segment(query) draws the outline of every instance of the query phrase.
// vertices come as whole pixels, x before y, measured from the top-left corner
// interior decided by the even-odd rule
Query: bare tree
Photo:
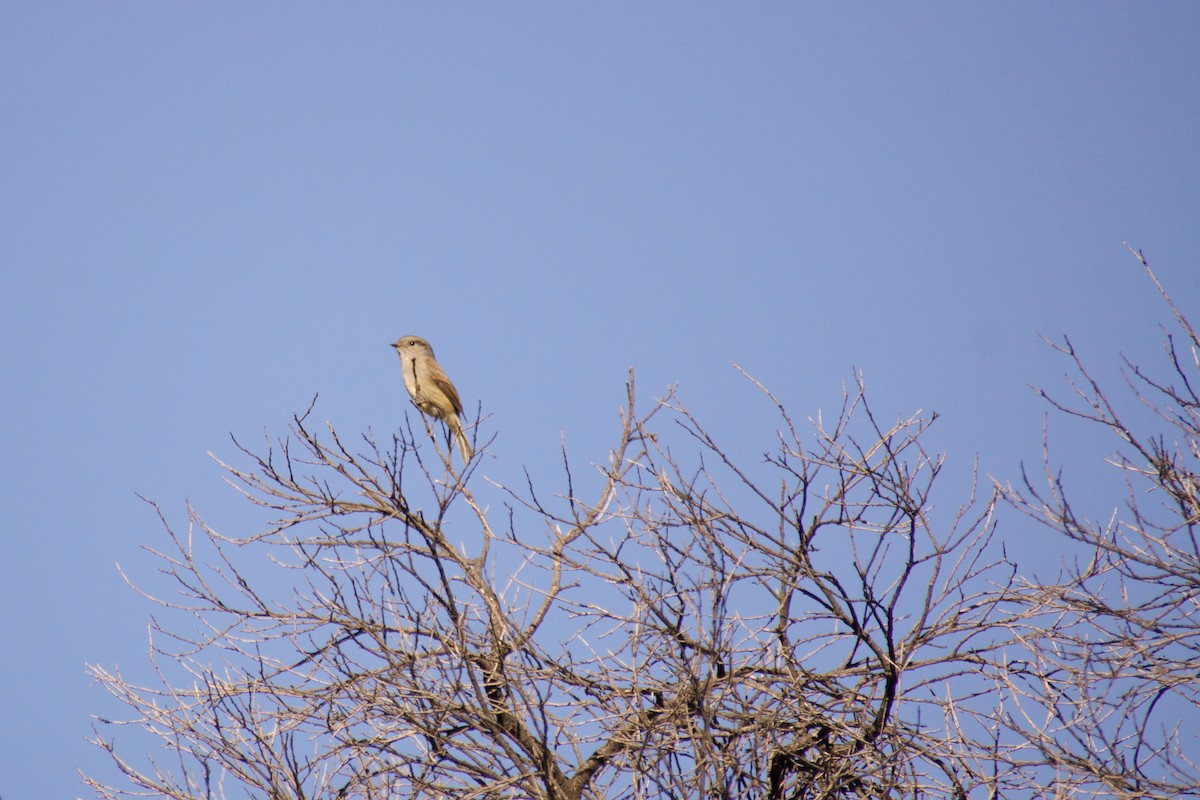
[[[1130,423],[1140,409],[1097,381],[1068,338],[1052,346],[1069,359],[1077,377],[1071,381],[1072,399],[1062,401],[1042,392],[1056,411],[1096,426],[1114,437],[1117,450],[1107,462],[1126,477],[1124,508],[1101,508],[1088,515],[1072,500],[1062,473],[1053,468],[1047,451],[1040,481],[1027,473],[1019,487],[999,487],[1006,502],[1060,534],[1072,546],[1063,572],[1020,583],[1021,601],[1038,614],[1025,619],[1020,633],[1031,654],[1011,671],[1006,723],[1031,744],[1028,765],[1041,764],[1044,770],[1026,770],[1044,786],[1066,794],[1129,798],[1200,796],[1200,601],[1200,340],[1195,329],[1163,288],[1140,252],[1135,253],[1171,310],[1175,331],[1163,328],[1168,377],[1161,380],[1133,361],[1124,358],[1126,387],[1142,408],[1151,410],[1159,425]]]
[[[382,445],[369,435],[350,448],[331,427],[314,431],[310,411],[296,417],[289,437],[257,452],[241,448],[249,467],[224,466],[250,502],[270,510],[273,520],[251,536],[219,534],[193,513],[186,534],[167,526],[169,548],[156,554],[178,591],[160,599],[170,621],[153,626],[154,686],[141,686],[98,666],[94,676],[136,713],[127,723],[161,739],[166,757],[137,761],[116,748],[103,726],[94,741],[111,754],[128,783],[118,787],[87,779],[100,796],[325,798],[446,797],[574,799],[608,797],[965,797],[974,786],[1000,784],[995,731],[965,719],[974,700],[991,713],[994,688],[977,677],[1006,627],[998,603],[1014,572],[990,549],[992,503],[968,497],[956,513],[934,513],[931,495],[943,463],[919,444],[932,416],[880,424],[856,381],[831,425],[818,420],[803,434],[766,390],[782,424],[778,442],[759,464],[740,466],[671,393],[638,416],[631,378],[616,445],[596,477],[577,482],[564,452],[565,491],[547,501],[529,485],[499,514],[489,513],[470,488],[478,460],[457,476],[444,453],[431,462],[410,428]],[[700,457],[677,458],[664,443],[672,437]],[[587,499],[574,485],[596,483]]]
[[[1101,525],[1076,514],[1058,474],[952,500],[942,496],[943,459],[921,444],[935,414],[881,421],[857,378],[844,392],[838,413],[797,425],[777,398],[758,384],[763,411],[775,413],[779,435],[761,457],[738,458],[695,419],[674,391],[639,411],[632,376],[607,461],[581,474],[564,449],[560,490],[497,487],[479,475],[479,456],[457,471],[435,437],[406,428],[380,442],[369,432],[348,442],[306,410],[283,438],[243,448],[226,474],[265,518],[251,533],[217,532],[192,511],[185,532],[164,521],[166,547],[154,552],[171,586],[155,600],[165,608],[152,625],[152,680],[139,682],[99,666],[91,672],[132,713],[126,721],[99,723],[95,738],[120,770],[113,780],[85,779],[101,798],[516,798],[559,800],[611,798],[938,798],[1056,796],[1178,797],[1200,795],[1200,779],[1186,749],[1196,738],[1200,494],[1196,334],[1172,303],[1192,360],[1167,337],[1174,378],[1160,383],[1130,362],[1130,383],[1176,434],[1135,434],[1066,341],[1060,348],[1080,369],[1079,406],[1052,401],[1057,409],[1116,432],[1124,450],[1111,462],[1130,477],[1126,512]],[[1062,536],[1079,557],[1054,576],[1036,576],[1008,561],[995,522],[998,497]],[[143,757],[114,742],[121,725],[147,732],[162,748]]]

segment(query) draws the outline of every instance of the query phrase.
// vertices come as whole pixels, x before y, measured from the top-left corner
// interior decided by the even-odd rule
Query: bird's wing
[[[463,409],[461,401],[455,388],[443,371],[437,368],[430,369],[429,377],[431,381],[450,401],[456,415],[461,414]]]

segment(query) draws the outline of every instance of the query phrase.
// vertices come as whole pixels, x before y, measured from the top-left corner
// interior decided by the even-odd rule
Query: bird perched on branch
[[[436,360],[432,348],[426,340],[414,335],[401,336],[392,346],[397,352],[402,363],[404,384],[414,404],[421,412],[444,422],[455,439],[464,462],[469,461],[472,455],[472,449],[461,423],[462,403],[454,386]]]

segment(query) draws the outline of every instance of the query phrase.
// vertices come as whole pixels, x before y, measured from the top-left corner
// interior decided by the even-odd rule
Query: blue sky
[[[1038,460],[1043,409],[1027,384],[1056,385],[1065,367],[1037,338],[1069,332],[1103,374],[1111,375],[1118,351],[1152,359],[1165,310],[1122,240],[1142,249],[1181,306],[1200,316],[1200,6],[1191,3],[991,4],[383,4],[16,3],[0,6],[0,225],[4,532],[0,792],[5,800],[80,796],[76,767],[103,773],[104,761],[83,743],[92,715],[118,712],[84,674],[85,662],[140,668],[151,608],[122,583],[115,562],[145,578],[154,566],[139,548],[163,542],[154,514],[134,493],[153,497],[182,526],[185,500],[234,529],[246,515],[206,452],[233,456],[230,440],[277,432],[319,392],[318,414],[344,433],[399,426],[408,407],[391,342],[406,332],[429,338],[473,413],[481,404],[497,442],[482,474],[516,480],[522,468],[553,482],[562,436],[578,465],[604,460],[630,366],[646,403],[672,384],[710,427],[752,456],[771,446],[771,412],[729,365],[736,361],[772,388],[799,418],[838,407],[841,382],[862,368],[877,410],[889,418],[923,408],[943,415],[932,437],[962,481],[977,453],[985,472],[1012,479],[1021,460]],[[1053,424],[1085,488],[1109,444]],[[1004,534],[1016,543],[1044,535],[1013,518]],[[1120,501],[1096,493],[1099,513]]]

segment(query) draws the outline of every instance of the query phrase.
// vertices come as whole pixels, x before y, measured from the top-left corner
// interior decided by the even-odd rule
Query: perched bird
[[[463,410],[461,401],[454,386],[436,360],[432,348],[426,340],[414,335],[408,335],[400,338],[390,346],[396,349],[402,363],[404,384],[415,406],[426,415],[442,420],[447,426],[456,441],[464,462],[469,461],[472,455],[472,449],[459,418]]]

